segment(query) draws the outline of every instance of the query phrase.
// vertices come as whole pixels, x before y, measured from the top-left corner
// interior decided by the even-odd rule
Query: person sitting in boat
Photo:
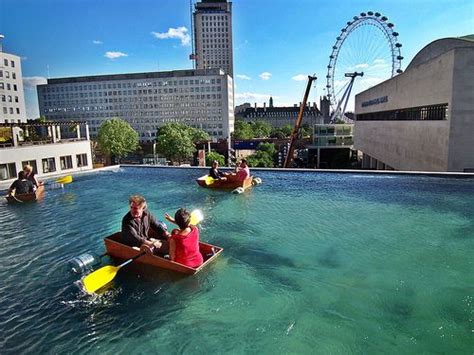
[[[43,184],[43,183],[38,181],[31,165],[26,165],[23,167],[23,171],[25,175],[26,179],[32,182],[35,188],[35,189],[39,186]]]
[[[175,214],[174,219],[166,213],[165,218],[169,221],[178,225],[179,229],[175,229],[173,230],[169,239],[169,254],[171,260],[189,267],[196,268],[200,266],[203,262],[203,257],[199,248],[199,230],[195,225],[190,225],[191,215],[186,209],[180,208]]]
[[[250,177],[250,171],[246,159],[241,159],[240,163],[236,165],[235,173],[232,173],[227,175],[227,179],[230,181],[239,181],[241,182]]]
[[[226,180],[225,174],[218,169],[219,164],[217,160],[214,160],[208,174],[211,177],[216,180]]]
[[[122,236],[122,242],[125,244],[138,249],[144,246],[154,250],[155,253],[163,254],[167,254],[168,250],[168,237],[170,236],[166,224],[156,219],[148,210],[145,198],[139,195],[133,195],[129,197],[130,211],[122,218],[122,228],[121,232]],[[150,229],[154,231],[158,239],[148,237]]]
[[[18,179],[13,182],[8,191],[8,196],[12,196],[13,192],[17,195],[25,194],[34,192],[34,186],[32,182],[26,179],[25,173],[21,170],[18,174]]]

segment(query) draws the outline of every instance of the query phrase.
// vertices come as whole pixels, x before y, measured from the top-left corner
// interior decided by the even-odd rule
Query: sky
[[[398,40],[402,45],[402,69],[406,68],[410,61],[424,46],[439,38],[463,36],[474,33],[474,2],[470,0],[382,0],[378,1],[352,0],[327,1],[323,0],[234,0],[233,5],[233,27],[235,104],[256,103],[260,106],[272,96],[275,106],[293,105],[302,101],[307,82],[307,75],[314,75],[318,78],[310,93],[309,101],[319,103],[320,96],[325,95],[327,68],[332,48],[346,23],[362,12],[378,12],[387,17],[399,34]],[[0,0],[0,34],[4,34],[3,51],[21,56],[26,105],[28,118],[39,117],[35,84],[46,83],[46,78],[189,69],[193,65],[189,58],[191,51],[191,21],[189,0]],[[365,26],[350,33],[342,45],[334,75],[337,90],[345,85],[344,72],[365,70],[365,77],[356,78],[353,94],[391,77],[391,51],[384,34],[373,26]],[[353,102],[351,98],[347,111],[352,111]]]

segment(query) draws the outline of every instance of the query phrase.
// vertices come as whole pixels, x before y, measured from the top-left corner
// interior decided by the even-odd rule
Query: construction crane
[[[290,138],[290,143],[286,158],[283,167],[285,168],[289,168],[293,159],[294,151],[295,147],[295,143],[298,137],[302,121],[304,110],[305,109],[311,86],[313,81],[318,78],[315,76],[308,76],[308,82],[304,96],[303,101],[301,104],[297,119]]]

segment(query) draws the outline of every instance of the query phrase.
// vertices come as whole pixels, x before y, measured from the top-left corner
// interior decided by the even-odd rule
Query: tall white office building
[[[7,53],[3,51],[2,41],[4,36],[0,34],[0,123],[17,123],[26,122],[27,118],[26,113],[23,87],[21,65],[21,57]]]
[[[221,68],[233,78],[233,56],[232,33],[232,3],[225,0],[203,0],[195,4],[195,9],[193,14],[194,30],[194,52],[192,56],[196,61],[196,66],[198,69],[215,68]]]
[[[221,69],[196,69],[171,71],[105,75],[49,79],[46,85],[37,85],[40,114],[53,121],[72,120],[86,121],[90,128],[90,137],[96,137],[101,124],[106,120],[117,117],[126,120],[139,134],[141,143],[155,141],[157,129],[168,122],[183,123],[193,127],[202,129],[215,139],[227,139],[234,128],[234,103],[232,78]]]

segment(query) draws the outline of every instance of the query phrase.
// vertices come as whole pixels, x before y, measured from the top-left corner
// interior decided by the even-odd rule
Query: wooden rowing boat
[[[196,180],[199,186],[207,188],[215,189],[228,190],[232,190],[241,187],[245,190],[252,186],[253,177],[251,176],[242,181],[234,180],[217,180],[210,178],[208,175],[204,175]]]
[[[135,260],[135,262],[150,265],[155,267],[174,271],[186,274],[196,274],[218,257],[223,250],[223,248],[206,243],[200,242],[200,251],[203,256],[204,262],[202,265],[197,268],[192,268],[184,265],[156,255],[146,254]],[[118,232],[105,238],[104,239],[107,254],[118,259],[130,259],[137,255],[139,252],[131,247],[121,243],[121,233]]]
[[[43,197],[44,191],[44,185],[40,185],[36,190],[36,191],[32,193],[20,194],[15,194],[12,196],[8,195],[4,197],[6,197],[8,203],[15,203],[30,202],[34,202],[41,199]]]

